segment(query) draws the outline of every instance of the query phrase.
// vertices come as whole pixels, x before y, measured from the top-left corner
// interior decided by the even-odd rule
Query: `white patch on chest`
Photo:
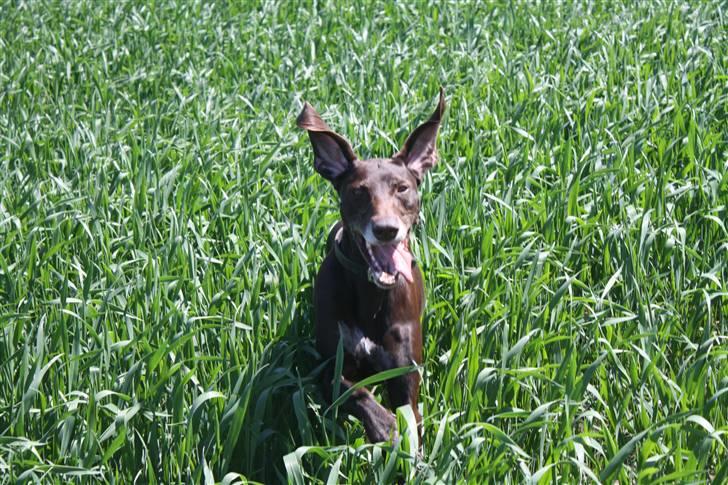
[[[359,327],[355,326],[351,327],[343,322],[339,322],[339,327],[340,335],[342,336],[344,349],[351,354],[355,356],[370,355],[377,345],[374,342],[365,336]]]

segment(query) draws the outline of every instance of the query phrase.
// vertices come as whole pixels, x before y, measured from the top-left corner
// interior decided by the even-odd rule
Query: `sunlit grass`
[[[422,482],[722,482],[728,480],[728,315],[728,114],[728,22],[724,1],[603,3],[591,6],[421,2],[417,8],[398,2],[347,5],[355,2],[230,2],[10,2],[0,2],[0,481],[101,479],[116,483],[230,481],[364,483],[410,480]],[[418,457],[411,432],[396,448],[366,444],[361,424],[329,413],[316,388],[319,364],[313,348],[311,287],[337,207],[333,190],[313,172],[309,143],[293,122],[304,98],[315,105],[334,129],[346,135],[361,156],[388,156],[431,110],[441,83],[451,103],[440,136],[441,163],[423,183],[423,213],[412,246],[427,281],[423,383],[424,444]],[[412,423],[411,410],[401,409],[400,424]]]

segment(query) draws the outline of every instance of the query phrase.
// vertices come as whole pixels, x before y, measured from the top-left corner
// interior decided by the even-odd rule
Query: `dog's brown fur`
[[[425,301],[422,275],[413,260],[410,272],[405,269],[409,256],[407,241],[411,226],[417,221],[420,201],[417,190],[425,172],[437,162],[436,141],[441,118],[445,110],[444,94],[441,89],[438,106],[431,118],[412,132],[400,151],[388,159],[358,160],[347,140],[331,130],[311,106],[306,103],[298,119],[298,126],[307,130],[313,147],[315,170],[333,184],[339,194],[341,219],[329,236],[328,252],[315,281],[316,344],[319,352],[324,359],[335,356],[340,336],[343,341],[345,356],[340,388],[342,393],[355,382],[380,371],[422,362],[421,318]],[[376,401],[368,389],[360,388],[355,391],[344,405],[345,410],[363,422],[369,440],[373,442],[387,440],[396,431],[394,414]],[[421,418],[418,408],[419,375],[414,372],[386,382],[390,410],[405,404],[410,404],[420,427]],[[331,363],[323,380],[325,394],[330,398],[332,393],[333,367]],[[380,268],[396,268],[391,271],[374,271]],[[367,269],[367,273],[355,271],[356,267]]]

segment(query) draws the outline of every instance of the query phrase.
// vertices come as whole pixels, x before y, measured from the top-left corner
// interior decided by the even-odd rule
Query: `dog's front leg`
[[[377,372],[388,370],[397,367],[394,358],[385,348],[366,337],[360,328],[355,324],[348,324],[344,322],[339,322],[339,331],[342,338],[344,349],[355,359],[358,364],[363,364]]]
[[[378,402],[368,389],[362,387],[355,390],[341,406],[343,411],[354,416],[360,420],[364,426],[367,438],[373,443],[385,441],[397,437],[396,420],[393,413]],[[324,372],[323,389],[327,399],[332,402],[333,384],[334,374],[332,365],[328,365]],[[348,391],[355,383],[341,375],[339,390],[340,394]]]
[[[392,364],[392,368],[421,363],[422,348],[421,335],[419,328],[419,322],[413,321],[411,322],[397,323],[389,327],[383,338],[382,350],[388,354]],[[393,409],[409,403],[415,416],[418,427],[418,433],[421,439],[421,417],[418,407],[418,400],[420,381],[419,372],[412,372],[387,381],[387,388],[390,404]]]
[[[417,331],[416,322],[400,323],[392,325],[384,335],[382,345],[377,344],[365,336],[359,327],[355,325],[350,325],[340,322],[339,328],[345,350],[360,364],[366,365],[378,372],[419,363],[421,352],[421,339]],[[386,381],[390,404],[393,409],[410,403],[419,426],[422,419],[418,409],[419,375],[416,371]]]

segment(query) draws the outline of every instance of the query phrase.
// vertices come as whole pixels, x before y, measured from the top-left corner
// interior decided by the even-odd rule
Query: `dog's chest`
[[[356,292],[357,298],[354,319],[366,336],[375,341],[380,341],[388,328],[397,323],[414,322],[419,324],[421,309],[421,305],[418,297],[419,289],[413,284],[400,284],[390,290],[385,291],[362,288]]]

